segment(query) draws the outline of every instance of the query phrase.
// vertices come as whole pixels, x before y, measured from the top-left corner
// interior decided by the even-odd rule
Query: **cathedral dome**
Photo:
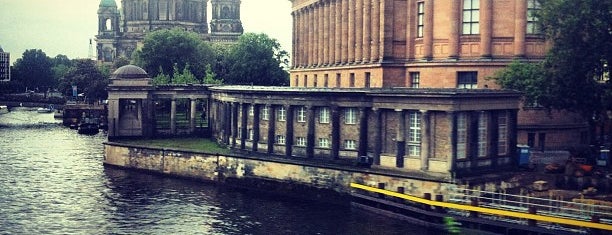
[[[145,79],[149,78],[149,76],[147,72],[143,69],[137,66],[133,65],[126,65],[119,68],[112,73],[111,78],[112,79]]]
[[[117,7],[115,0],[101,0],[99,7]]]

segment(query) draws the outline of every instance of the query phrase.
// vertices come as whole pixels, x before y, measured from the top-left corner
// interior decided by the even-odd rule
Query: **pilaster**
[[[253,104],[254,108],[253,123],[253,127],[252,125],[253,131],[252,150],[254,152],[258,152],[258,147],[260,136],[260,105],[258,104]]]
[[[396,136],[396,143],[397,147],[396,158],[396,167],[401,168],[405,167],[404,166],[404,161],[406,145],[405,139],[406,127],[405,114],[404,110],[400,109],[395,109],[398,119],[398,124]]]
[[[315,135],[315,108],[312,106],[308,106],[306,107],[307,111],[307,138],[306,155],[309,159],[314,157]]]
[[[527,18],[527,4],[526,0],[516,0],[515,11],[515,17],[514,40],[514,57],[523,57],[526,55],[525,50],[525,45]]]
[[[431,147],[430,146],[431,135],[430,126],[430,112],[427,110],[420,110],[421,118],[421,131],[422,135],[421,136],[421,170],[426,171],[428,171],[429,167],[430,151]]]

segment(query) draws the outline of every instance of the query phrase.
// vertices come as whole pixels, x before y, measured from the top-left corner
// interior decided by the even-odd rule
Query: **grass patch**
[[[222,147],[215,142],[208,139],[198,138],[174,138],[170,139],[153,139],[131,140],[122,140],[117,142],[135,145],[164,148],[182,149],[185,150],[201,151],[211,153],[227,154],[230,152],[229,149]]]

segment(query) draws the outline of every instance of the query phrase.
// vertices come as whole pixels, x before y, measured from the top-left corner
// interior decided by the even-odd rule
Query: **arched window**
[[[228,6],[224,6],[222,9],[221,14],[221,18],[224,19],[228,19],[230,15],[229,8]]]
[[[114,30],[112,28],[112,20],[109,18],[108,17],[105,21],[105,31],[110,31]]]

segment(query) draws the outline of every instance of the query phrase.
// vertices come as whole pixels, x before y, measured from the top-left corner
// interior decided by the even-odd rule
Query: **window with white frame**
[[[329,107],[323,107],[319,108],[319,123],[330,123],[330,111]]]
[[[284,135],[277,135],[276,138],[276,144],[279,144],[284,145],[286,141],[284,140],[286,140]]]
[[[410,87],[413,88],[419,88],[420,84],[420,72],[410,72],[410,78],[411,82]]]
[[[505,155],[507,154],[508,146],[508,119],[505,113],[503,113],[498,116],[498,155]]]
[[[344,140],[344,148],[348,150],[355,150],[356,148],[356,141],[354,140]]]
[[[457,77],[457,88],[464,89],[476,89],[477,87],[477,72],[458,72]]]
[[[296,137],[296,146],[300,146],[305,147],[306,145],[306,138],[304,137]]]
[[[480,14],[479,9],[479,0],[464,0],[463,8],[462,29],[462,34],[467,35],[472,35],[479,34],[479,18]]]
[[[487,127],[488,123],[488,115],[486,112],[482,112],[479,114],[478,123],[478,156],[481,157],[487,157],[488,153],[488,131]]]
[[[248,139],[252,141],[254,138],[254,131],[253,129],[249,129],[248,132]]]
[[[355,108],[345,108],[345,124],[356,124],[357,122],[357,109]]]
[[[306,111],[307,113],[306,107],[302,106],[298,108],[297,107],[296,113],[297,111],[297,122],[306,122]]]
[[[318,146],[321,148],[329,148],[330,146],[330,142],[328,138],[319,138],[319,142]]]
[[[408,146],[408,150],[409,156],[420,156],[421,152],[421,117],[420,112],[416,111],[411,111],[413,112],[409,112],[409,127]]]
[[[526,33],[529,34],[539,34],[541,33],[541,29],[539,25],[538,24],[538,17],[537,15],[541,8],[539,1],[540,0],[528,0],[527,3],[527,18]]]
[[[277,120],[280,121],[286,121],[286,110],[284,106],[280,106],[277,110]]]
[[[264,106],[262,109],[261,116],[262,120],[269,120],[269,106]]]
[[[250,105],[248,111],[248,115],[250,116],[254,116],[254,110],[255,106],[254,105]]]
[[[418,2],[417,5],[417,38],[422,38],[424,34],[424,13],[425,15],[424,6],[424,2]]]
[[[459,113],[457,116],[457,154],[456,152],[457,159],[463,159],[467,158],[467,138],[468,140],[467,132],[468,128],[467,121],[467,114],[465,113]]]

